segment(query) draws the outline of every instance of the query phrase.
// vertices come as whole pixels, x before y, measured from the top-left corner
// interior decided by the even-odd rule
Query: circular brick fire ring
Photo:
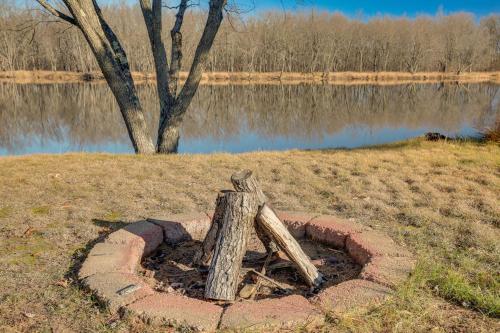
[[[138,315],[148,322],[182,326],[202,331],[214,331],[218,329],[235,329],[275,327],[290,327],[307,324],[312,325],[322,324],[326,311],[339,313],[383,301],[396,285],[404,281],[413,269],[414,261],[410,252],[394,243],[388,236],[357,223],[332,216],[292,212],[277,212],[280,218],[297,239],[306,237],[346,251],[363,269],[358,279],[349,280],[323,290],[311,300],[299,295],[253,301],[237,302],[225,308],[210,302],[173,294],[156,292],[137,276],[136,271],[141,259],[149,255],[163,242],[175,244],[188,240],[203,240],[210,226],[211,213],[201,213],[170,216],[166,218],[154,218],[130,224],[123,228],[110,234],[104,241],[95,245],[84,262],[79,272],[79,279],[113,312],[130,312]]]

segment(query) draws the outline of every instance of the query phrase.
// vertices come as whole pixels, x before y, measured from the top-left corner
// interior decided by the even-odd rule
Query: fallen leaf
[[[33,227],[29,226],[24,232],[22,236],[23,238],[28,237],[32,234],[35,229]]]
[[[62,279],[54,283],[55,285],[60,286],[64,288],[67,288],[69,285],[69,281],[65,279]]]

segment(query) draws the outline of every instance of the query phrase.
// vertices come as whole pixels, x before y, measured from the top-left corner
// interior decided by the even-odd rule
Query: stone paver
[[[122,273],[99,273],[83,279],[83,284],[93,291],[98,298],[109,307],[112,313],[118,311],[121,307],[140,299],[153,294],[155,292],[140,279],[136,276],[132,274]]]
[[[407,250],[399,246],[390,238],[384,234],[378,231],[371,230],[369,231],[364,231],[360,233],[354,233],[349,236],[346,241],[346,249],[350,256],[359,264],[364,265],[368,263],[371,258],[379,256],[410,257],[411,255]]]
[[[267,299],[256,301],[247,301],[235,303],[229,306],[224,313],[221,320],[220,329],[258,329],[274,327],[275,328],[287,328],[300,325],[308,324],[312,326],[323,324],[324,319],[324,315],[305,298],[298,295],[293,295],[280,298]]]
[[[210,228],[211,219],[207,213],[192,213],[190,214],[182,214],[160,217],[148,218],[148,221],[157,225],[163,228],[165,242],[169,244],[174,244],[188,240],[197,240],[202,241]]]
[[[311,239],[332,245],[338,248],[345,248],[346,240],[349,235],[359,233],[364,230],[368,230],[370,229],[357,223],[335,217],[335,216],[323,215],[311,220],[306,227],[306,235]]]
[[[276,211],[277,215],[280,219],[285,225],[294,238],[299,239],[304,238],[306,234],[306,227],[307,223],[313,219],[317,215],[301,212]]]
[[[132,246],[141,243],[144,248],[143,256],[146,256],[152,253],[163,241],[163,232],[162,228],[152,223],[145,221],[141,221],[132,223],[119,230],[112,233],[106,238],[105,242],[116,244],[122,244]]]
[[[208,302],[173,294],[159,293],[155,294],[142,299],[129,305],[127,309],[137,314],[148,322],[159,324],[165,323],[169,325],[176,326],[186,327],[200,331],[215,331],[221,316],[223,308]]]
[[[337,313],[342,313],[358,307],[363,307],[378,303],[384,300],[392,292],[389,288],[367,280],[353,279],[325,289],[318,294],[313,300],[313,302],[325,310]]]
[[[115,243],[97,243],[91,250],[79,271],[78,276],[81,279],[88,277],[97,273],[109,273],[113,272],[130,273],[130,274],[135,273],[137,267],[140,262],[143,252],[144,244],[136,243],[131,245]]]
[[[368,264],[365,265],[361,273],[360,277],[364,279],[378,283],[392,288],[405,281],[414,268],[415,264],[415,260],[407,257],[397,257],[381,256],[379,257],[373,257]]]
[[[203,240],[210,226],[212,213],[202,213],[175,215],[164,218],[156,218],[131,224],[109,235],[104,242],[96,244],[81,267],[78,278],[114,311],[124,308],[151,322],[191,328],[202,331],[213,331],[218,328],[227,329],[270,329],[291,328],[298,325],[315,325],[323,323],[325,317],[320,310],[342,312],[380,302],[391,293],[391,289],[408,277],[415,263],[409,252],[384,234],[353,222],[326,215],[316,217],[312,214],[278,211],[278,215],[296,239],[306,237],[340,248],[345,248],[351,257],[364,266],[359,279],[347,281],[323,290],[310,301],[298,295],[234,303],[225,309],[212,303],[178,295],[155,292],[136,275],[136,269],[143,255],[151,254],[163,241],[172,245],[185,240]]]

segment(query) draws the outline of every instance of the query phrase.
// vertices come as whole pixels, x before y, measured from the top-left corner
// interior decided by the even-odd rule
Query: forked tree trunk
[[[235,173],[231,177],[231,181],[235,189],[240,192],[246,192],[255,194],[258,200],[259,206],[264,205],[267,201],[267,197],[263,192],[261,187],[257,179],[253,174],[251,170],[246,169]],[[266,234],[258,224],[256,224],[255,229],[258,237],[261,241],[265,247],[268,253],[274,253],[279,251],[277,246]]]
[[[155,150],[144,116],[143,112],[131,74],[126,54],[117,37],[103,18],[101,11],[96,2],[91,0],[64,0],[65,3],[72,15],[74,22],[69,23],[77,25],[82,32],[93,52],[104,76],[114,96],[117,101],[121,112],[130,138],[136,153],[147,154],[153,154]]]
[[[233,191],[222,194],[226,197],[222,200],[218,200],[218,205],[224,206],[216,209],[223,212],[221,229],[218,235],[213,258],[210,266],[205,289],[205,298],[218,300],[231,301],[235,300],[238,284],[239,274],[250,234],[254,224],[255,217],[258,207],[258,202],[254,194],[242,192],[231,192]]]
[[[161,110],[160,120],[158,134],[157,153],[176,153],[178,148],[179,136],[179,128],[183,118],[198,88],[209,53],[221,24],[223,19],[223,10],[228,0],[209,0],[209,10],[205,26],[194,56],[187,79],[178,95],[176,94],[177,86],[178,73],[181,67],[182,52],[180,52],[182,44],[182,36],[180,33],[184,13],[188,1],[182,0],[179,7],[174,27],[171,32],[172,42],[172,46],[171,61],[169,75],[169,86],[168,91],[171,98],[167,106]]]
[[[62,0],[72,16],[55,9],[47,0],[35,0],[51,14],[77,27],[81,30],[89,45],[109,86],[117,101],[128,131],[131,140],[136,153],[149,154],[156,153],[176,153],[178,149],[180,123],[199,85],[204,67],[207,61],[208,55],[223,18],[223,10],[228,0],[210,0],[207,20],[200,40],[195,53],[188,77],[181,91],[177,95],[177,89],[182,57],[182,36],[181,29],[185,11],[191,5],[189,0],[180,0],[174,26],[171,31],[172,45],[171,60],[170,67],[167,60],[165,45],[162,40],[162,0],[140,0],[141,7],[149,37],[155,64],[157,79],[157,87],[160,104],[160,116],[157,146],[154,146],[144,116],[143,112],[131,74],[126,54],[117,37],[105,20],[95,0]]]
[[[312,263],[307,255],[303,251],[298,243],[285,226],[279,219],[271,208],[264,204],[259,211],[256,218],[259,225],[276,241],[279,246],[295,264],[304,279],[309,286],[318,287],[323,281],[323,277]]]
[[[179,144],[180,136],[180,120],[178,123],[171,120],[165,122],[164,125],[166,127],[160,129],[158,133],[157,148],[157,152],[163,154],[168,154],[177,153]]]

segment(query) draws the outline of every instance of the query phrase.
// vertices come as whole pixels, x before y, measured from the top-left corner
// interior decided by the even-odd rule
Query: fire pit
[[[215,213],[199,213],[153,218],[131,224],[111,234],[101,243],[96,244],[79,270],[79,278],[113,311],[135,313],[148,322],[187,327],[202,331],[213,331],[217,329],[235,329],[275,327],[292,327],[298,325],[320,325],[328,311],[340,312],[381,302],[396,285],[404,281],[413,268],[414,262],[410,253],[383,234],[354,222],[327,215],[269,210],[269,214],[275,216],[276,227],[270,226],[280,235],[273,235],[265,225],[259,231],[258,216],[254,219],[257,232],[247,230],[243,234],[250,233],[239,249],[230,248],[234,242],[231,238],[230,216],[237,216],[221,212],[231,211],[222,202],[220,193]],[[261,214],[266,204],[260,201],[257,214]],[[230,246],[224,244],[224,238],[231,240]]]

